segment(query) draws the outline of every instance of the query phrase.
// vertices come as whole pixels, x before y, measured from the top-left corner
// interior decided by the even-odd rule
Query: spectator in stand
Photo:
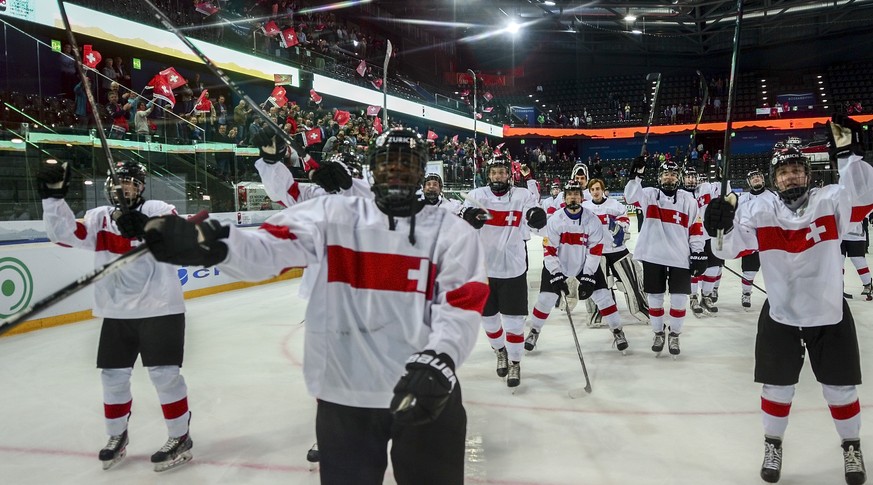
[[[722,104],[721,99],[720,97],[715,97],[713,101],[713,105],[714,111],[716,115],[720,115],[721,113],[721,108]]]
[[[127,100],[129,93],[124,93],[122,97],[125,104],[121,104],[117,91],[109,91],[107,94],[109,101],[105,108],[109,119],[111,120],[111,124],[107,138],[118,139],[122,139],[127,131],[129,127],[127,119],[127,110],[131,107]]]
[[[228,110],[225,102],[225,98],[223,95],[219,95],[217,103],[214,104],[213,107],[216,113],[216,121],[218,125],[226,125],[228,122]]]
[[[109,99],[109,92],[113,90],[113,83],[117,82],[118,74],[114,67],[114,61],[112,57],[107,57],[104,61],[104,66],[101,72],[103,76],[101,86],[104,99]]]
[[[116,81],[122,86],[129,89],[131,88],[131,78],[130,73],[126,66],[124,66],[122,58],[119,56],[114,57],[114,67],[117,73],[117,77]]]
[[[140,97],[137,104],[137,110],[135,114],[135,122],[134,120],[135,132],[137,135],[138,141],[149,141],[151,133],[148,117],[152,112],[154,105],[154,100],[150,101],[147,103]]]
[[[65,43],[63,46],[62,54],[59,59],[62,89],[64,95],[74,99],[75,96],[74,91],[75,86],[79,83],[76,68],[76,62],[72,56],[72,49],[70,44]]]
[[[631,116],[631,107],[629,103],[625,103],[624,114],[624,119],[626,120],[630,120]]]
[[[74,86],[75,99],[75,111],[77,127],[86,128],[90,123],[89,115],[90,111],[90,107],[87,102],[87,96],[85,90],[83,89],[81,81]]]

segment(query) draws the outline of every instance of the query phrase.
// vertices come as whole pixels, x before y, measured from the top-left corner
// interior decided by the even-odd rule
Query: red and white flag
[[[464,89],[460,94],[461,97],[465,97],[470,95],[471,91],[468,89]]]
[[[505,142],[503,142],[499,144],[496,147],[496,149],[498,149],[502,148],[505,144]]]
[[[435,142],[438,138],[438,135],[434,132],[430,130],[428,130],[427,135],[427,140]]]
[[[383,82],[382,78],[376,78],[370,82],[376,89],[381,89],[383,84]]]
[[[334,114],[333,118],[339,126],[345,126],[350,120],[350,116],[351,116],[349,111],[337,110]]]
[[[486,91],[483,95],[483,97],[486,101],[490,101],[493,99],[493,95],[489,92]]]
[[[377,116],[381,110],[381,106],[373,106],[371,105],[367,107],[367,116]]]
[[[284,107],[288,102],[286,95],[286,89],[280,86],[276,86],[268,99],[269,102],[275,106],[280,107]]]
[[[156,74],[145,87],[148,88],[153,89],[153,98],[164,100],[172,107],[175,105],[175,97],[171,88],[168,83],[167,79],[162,74]]]
[[[361,60],[356,69],[356,71],[360,76],[364,77],[366,72],[367,67],[366,62],[365,60]]]
[[[204,89],[201,93],[196,102],[193,111],[196,114],[207,114],[211,112],[212,106],[211,102],[208,97],[208,90]]]
[[[382,134],[383,130],[382,119],[378,117],[376,117],[373,121],[373,127],[377,134]]]
[[[321,128],[316,127],[312,129],[305,132],[305,136],[304,138],[306,146],[317,144],[322,142],[322,133]]]
[[[262,28],[262,30],[266,36],[272,37],[281,33],[282,32],[274,20],[269,20]]]
[[[293,78],[291,74],[274,74],[274,83],[276,86],[287,85],[291,85],[293,81]]]
[[[159,72],[159,74],[165,77],[171,89],[175,89],[185,85],[187,82],[172,66],[166,69]]]
[[[482,119],[482,114],[480,113],[476,113],[475,116],[476,119]]]
[[[457,134],[453,136],[451,140],[454,145],[458,145],[459,141],[459,134],[458,136]]]
[[[488,106],[490,107],[484,107],[482,110],[483,112],[488,113],[492,112],[493,108],[493,107]]]
[[[92,49],[92,45],[88,44],[89,45],[83,45],[83,63],[87,68],[95,69],[98,64],[102,61],[102,55],[97,51]]]
[[[310,89],[310,98],[314,103],[319,104],[322,102],[322,98],[314,89]]]
[[[195,5],[195,10],[205,16],[209,16],[214,14],[218,12],[219,8],[214,5],[210,2],[200,2]]]
[[[293,28],[289,28],[281,32],[280,44],[285,48],[289,48],[299,44],[295,30]]]

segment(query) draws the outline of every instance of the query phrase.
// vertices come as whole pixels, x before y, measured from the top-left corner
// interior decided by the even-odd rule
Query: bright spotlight
[[[642,34],[642,31],[638,29],[634,29],[630,32],[635,35],[639,35]]]
[[[547,6],[554,6],[557,4],[553,1],[549,0],[546,0],[542,3]]]
[[[49,158],[51,159],[46,159],[45,162],[47,164],[56,164],[58,163],[56,159],[53,159]]]
[[[637,17],[631,14],[629,14],[625,16],[624,19],[626,22],[633,22],[637,20]]]
[[[506,31],[512,34],[517,34],[520,28],[519,24],[514,21],[512,21],[506,26]]]

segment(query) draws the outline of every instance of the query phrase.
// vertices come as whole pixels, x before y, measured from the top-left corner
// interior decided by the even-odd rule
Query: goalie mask
[[[785,204],[794,210],[804,201],[809,189],[810,179],[810,167],[808,159],[796,148],[789,147],[774,154],[771,160],[769,173],[771,184]]]
[[[754,169],[747,173],[746,181],[751,191],[755,193],[759,193],[763,191],[765,187],[766,179],[764,173],[758,169]]]
[[[495,195],[504,195],[510,188],[511,167],[509,161],[501,157],[494,157],[487,163],[487,174],[490,188]]]
[[[658,173],[658,183],[660,188],[663,193],[669,196],[674,196],[680,184],[681,170],[676,162],[668,161],[660,165]]]
[[[368,152],[372,183],[371,189],[375,195],[375,201],[380,210],[388,215],[396,217],[409,217],[421,208],[416,194],[423,181],[428,159],[427,147],[419,134],[411,130],[403,128],[395,128],[385,132],[374,140]]]
[[[146,168],[140,163],[133,161],[116,162],[115,172],[123,192],[123,196],[127,203],[128,208],[135,209],[143,202],[142,194],[145,186]],[[121,202],[118,198],[116,187],[110,171],[104,186],[106,199],[109,203],[117,207],[121,207]]]
[[[576,182],[583,187],[587,186],[588,180],[588,166],[582,163],[577,163],[573,168],[571,172],[571,180]]]
[[[424,198],[427,203],[434,205],[438,203],[442,192],[443,184],[442,180],[439,174],[435,173],[430,173],[425,176],[423,191]]]

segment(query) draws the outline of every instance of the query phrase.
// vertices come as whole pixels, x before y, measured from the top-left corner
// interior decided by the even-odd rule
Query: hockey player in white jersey
[[[393,128],[375,139],[368,151],[375,197],[319,197],[272,215],[257,231],[244,231],[210,221],[197,225],[172,217],[150,220],[145,236],[156,258],[181,264],[221,265],[222,271],[245,280],[261,280],[281,273],[284,269],[318,263],[319,273],[306,311],[304,375],[309,393],[318,400],[316,427],[322,484],[382,484],[387,465],[390,440],[394,479],[400,484],[436,483],[461,485],[464,480],[466,418],[456,371],[473,349],[488,291],[484,252],[471,225],[439,208],[421,203],[416,194],[424,179],[427,161],[426,143],[415,131]]]
[[[462,204],[456,200],[447,198],[443,196],[443,182],[441,176],[436,173],[429,173],[425,176],[423,190],[423,198],[425,203],[439,207],[446,210],[455,215],[460,217],[460,212],[462,208]]]
[[[489,160],[486,170],[490,185],[475,189],[469,193],[463,214],[464,219],[479,228],[479,237],[484,247],[489,248],[484,257],[491,291],[483,312],[482,324],[497,357],[497,376],[506,378],[507,387],[517,387],[521,381],[520,363],[524,349],[524,322],[528,313],[527,296],[527,251],[525,241],[528,231],[523,225],[535,230],[545,228],[547,217],[545,211],[539,206],[537,198],[527,189],[510,186],[510,164],[500,156]],[[485,220],[479,219],[486,210],[489,218]]]
[[[185,306],[176,266],[158,262],[149,254],[124,266],[121,270],[94,283],[94,302],[92,313],[103,320],[97,354],[97,367],[101,369],[105,426],[110,440],[98,454],[105,470],[111,468],[125,456],[128,442],[128,422],[131,414],[132,400],[130,381],[135,361],[140,356],[158,395],[169,436],[164,446],[150,457],[157,472],[181,465],[191,459],[192,441],[189,434],[190,413],[188,408],[186,383],[180,372],[183,356],[185,333]],[[68,190],[70,172],[67,163],[44,166],[37,176],[37,187],[43,199],[44,219],[49,240],[61,245],[95,252],[95,267],[103,266],[138,245],[148,218],[175,213],[174,206],[158,200],[146,200],[143,196],[146,178],[146,168],[137,162],[118,162],[115,168],[129,211],[120,211],[121,202],[111,178],[106,179],[106,197],[110,203],[87,211],[83,221],[78,222],[64,198]]]
[[[595,213],[582,207],[583,188],[575,182],[569,182],[564,188],[565,207],[549,217],[545,231],[548,241],[545,250],[540,292],[532,313],[531,329],[527,339],[535,345],[544,324],[560,295],[569,293],[567,280],[575,279],[579,282],[578,289],[579,298],[584,300],[590,298],[594,301],[605,321],[612,331],[616,348],[622,352],[627,349],[628,343],[622,328],[619,314],[611,292],[607,287],[605,278],[600,262],[604,247],[612,242]]]
[[[866,239],[863,230],[862,221],[853,223],[843,237],[841,243],[841,251],[844,257],[848,258],[855,268],[863,286],[862,295],[864,295],[866,300],[873,300],[873,279],[871,279],[870,269],[866,260]]]
[[[707,234],[703,234],[704,242],[704,252],[707,257],[707,267],[704,273],[691,279],[691,294],[689,303],[694,315],[706,314],[711,315],[719,311],[715,304],[717,297],[715,288],[721,276],[724,261],[716,257],[712,252],[710,239]],[[684,169],[682,189],[692,194],[698,202],[698,215],[702,218],[706,208],[712,199],[719,196],[720,187],[717,183],[701,182],[696,171],[692,166]],[[698,288],[700,288],[700,294],[698,298]]]
[[[862,158],[862,126],[844,115],[837,115],[827,124],[832,160],[836,160],[840,175],[840,183],[812,188],[809,160],[794,147],[781,150],[773,156],[770,166],[770,182],[779,197],[734,207],[735,197],[714,199],[705,216],[705,228],[712,235],[724,230],[724,247],[715,252],[725,258],[733,258],[747,250],[759,250],[762,271],[768,292],[758,321],[755,356],[755,381],[762,384],[761,405],[764,426],[765,452],[760,477],[773,484],[780,479],[783,454],[782,443],[798,379],[807,353],[815,376],[820,383],[841,442],[846,482],[850,485],[865,484],[866,474],[860,444],[861,408],[856,387],[862,380],[857,336],[850,307],[842,297],[843,259],[840,253],[840,238],[873,207],[873,167]]]
[[[562,192],[561,184],[558,182],[554,182],[550,184],[550,195],[542,200],[541,203],[542,208],[546,211],[549,216],[557,211],[560,205],[558,197]]]
[[[760,259],[757,251],[748,251],[745,253],[741,254],[741,268],[742,272],[741,285],[742,292],[741,299],[741,304],[743,308],[747,310],[751,308],[751,294],[755,277],[760,268]],[[746,180],[750,190],[741,194],[738,199],[738,204],[748,204],[760,199],[776,198],[775,194],[766,188],[766,179],[764,173],[759,169],[753,169],[747,175]]]
[[[625,188],[625,200],[642,208],[645,218],[637,240],[634,257],[643,263],[643,284],[648,300],[650,321],[655,334],[652,348],[653,352],[660,354],[665,344],[664,301],[669,284],[670,300],[670,332],[667,336],[669,353],[675,357],[680,353],[679,338],[684,322],[690,286],[690,277],[702,274],[706,269],[707,263],[701,225],[698,221],[698,203],[688,192],[678,190],[681,179],[681,170],[675,162],[664,162],[660,167],[658,175],[658,187],[642,187],[641,178],[645,170],[645,159],[639,156],[633,163],[631,177]]]

